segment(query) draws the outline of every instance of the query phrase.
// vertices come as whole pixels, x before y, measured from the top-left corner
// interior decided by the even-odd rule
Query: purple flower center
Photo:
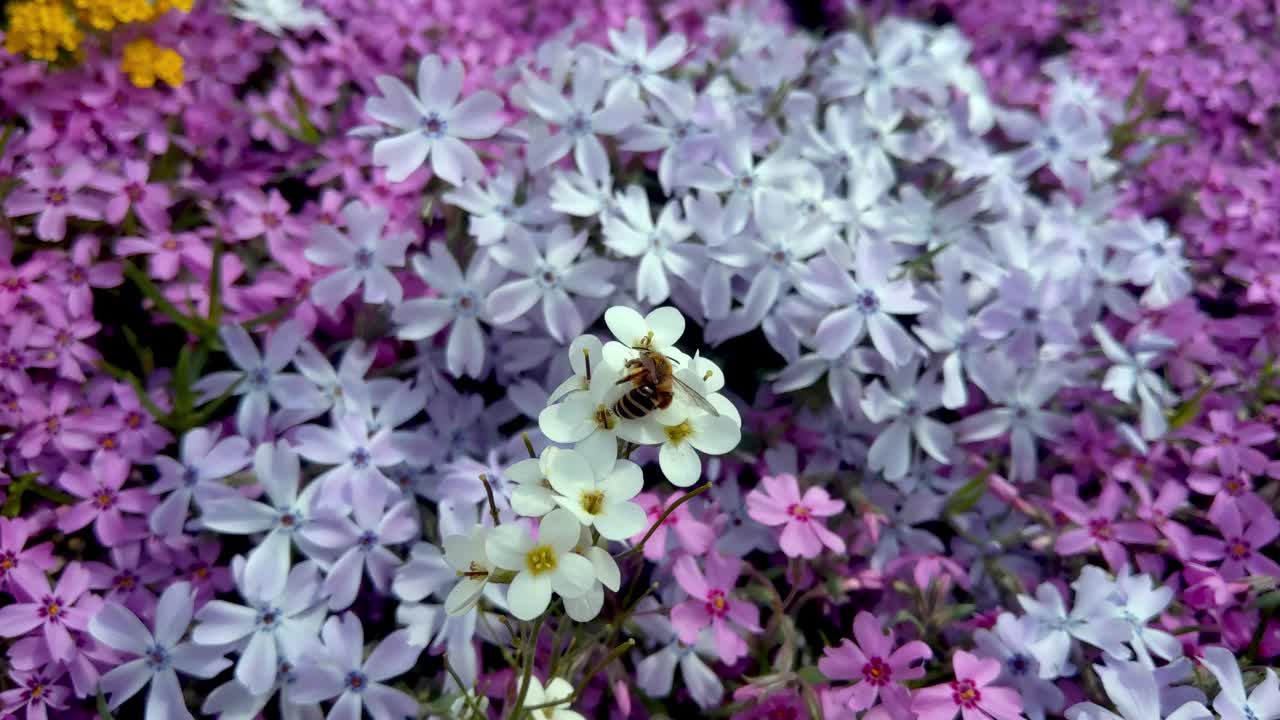
[[[359,671],[350,671],[345,678],[345,685],[347,689],[357,693],[362,693],[367,686],[367,676],[363,673]]]
[[[1018,677],[1025,676],[1030,667],[1030,662],[1026,655],[1018,653],[1009,657],[1006,661],[1006,665],[1011,675]]]
[[[968,709],[976,709],[981,698],[981,693],[971,680],[963,679],[964,680],[952,681],[950,684],[953,694],[953,701],[957,706]]]
[[[199,477],[199,473],[197,468],[191,465],[185,465],[183,471],[182,478],[183,484],[189,487],[194,486],[198,481]]]
[[[362,247],[355,253],[353,261],[356,268],[363,269],[367,269],[371,267],[373,263],[374,254],[372,250]]]
[[[875,292],[871,290],[863,290],[855,297],[855,306],[862,312],[869,315],[878,312],[880,307],[880,302]]]
[[[116,498],[116,494],[114,490],[104,487],[100,487],[94,496],[94,502],[99,508],[104,510],[110,508],[115,504]]]
[[[1238,537],[1231,540],[1227,543],[1227,552],[1230,557],[1236,560],[1242,560],[1248,557],[1252,554],[1251,544],[1241,537]]]
[[[168,651],[164,648],[158,645],[154,645],[146,650],[143,656],[149,668],[156,672],[162,671],[168,668],[170,659]]]
[[[799,522],[807,522],[811,519],[810,510],[807,506],[797,503],[789,506],[787,512],[792,518]]]
[[[583,112],[574,112],[568,120],[565,127],[571,135],[579,136],[589,134],[591,130],[591,125],[590,120]]]
[[[364,469],[369,466],[371,459],[371,454],[366,448],[358,447],[349,454],[349,459],[354,469]]]
[[[367,552],[373,549],[377,544],[377,537],[376,533],[370,530],[365,530],[359,537],[357,541],[362,551]]]
[[[278,623],[280,618],[280,614],[278,610],[273,607],[266,607],[259,610],[257,621],[260,630],[267,631],[273,630]]]
[[[706,602],[706,610],[712,617],[722,618],[726,616],[728,612],[728,605],[723,590],[715,589],[709,592]]]
[[[1112,539],[1113,533],[1109,520],[1102,518],[1091,518],[1088,524],[1090,535],[1098,540],[1104,541]]]
[[[66,188],[59,186],[52,186],[47,192],[47,200],[50,205],[59,206],[66,204],[68,198],[68,194]]]
[[[247,374],[247,379],[250,386],[255,389],[262,390],[266,388],[270,381],[270,371],[264,367],[260,367],[250,370]]]
[[[874,686],[881,687],[887,685],[891,681],[892,675],[892,671],[889,665],[880,656],[872,656],[862,669],[864,680]]]
[[[441,137],[447,127],[447,122],[434,112],[430,112],[421,122],[421,130],[426,136],[434,138]]]
[[[47,622],[56,624],[61,622],[65,612],[65,604],[62,599],[56,596],[45,596],[41,601],[37,614]]]

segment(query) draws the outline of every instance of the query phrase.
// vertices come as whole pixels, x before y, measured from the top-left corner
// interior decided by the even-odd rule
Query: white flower
[[[402,133],[379,140],[373,146],[374,165],[387,167],[387,178],[393,182],[403,181],[430,157],[434,174],[454,185],[460,185],[468,178],[482,175],[484,170],[475,152],[462,141],[489,138],[496,134],[503,124],[503,101],[491,92],[482,91],[458,101],[464,78],[461,62],[455,58],[446,66],[439,56],[429,54],[420,61],[417,76],[417,97],[401,80],[386,75],[378,76],[375,81],[383,95],[366,101],[365,112],[376,120],[398,130]]]
[[[595,618],[603,607],[605,589],[615,592],[620,588],[621,582],[620,570],[615,559],[605,548],[593,543],[591,532],[583,525],[575,551],[587,558],[592,564],[595,574],[595,579],[588,591],[578,598],[564,598],[565,612],[576,622],[587,622]]]
[[[1221,689],[1212,706],[1224,720],[1277,720],[1280,716],[1280,683],[1274,670],[1268,667],[1261,682],[1247,696],[1239,665],[1233,653],[1225,647],[1214,647],[1203,648],[1203,664],[1217,679]]]
[[[712,415],[696,409],[677,424],[663,424],[662,431],[665,438],[659,450],[659,465],[666,478],[678,487],[686,487],[696,482],[701,473],[701,461],[695,450],[710,455],[722,455],[734,449],[741,440],[741,420],[729,408],[733,407],[730,402],[715,403],[713,398],[709,398],[721,414]]]
[[[512,171],[503,171],[487,180],[484,186],[477,180],[471,180],[443,195],[444,201],[468,211],[468,232],[481,247],[493,245],[506,237],[513,230],[522,228],[527,224],[552,220],[554,216],[545,200],[538,198],[530,198],[522,205],[516,205],[517,178]]]
[[[517,572],[508,590],[508,604],[513,615],[522,620],[532,620],[545,611],[550,603],[552,591],[566,598],[579,597],[589,591],[596,577],[591,561],[572,551],[579,539],[580,525],[571,512],[564,510],[555,510],[543,517],[540,523],[536,542],[523,524],[505,524],[493,529],[486,540],[486,555],[498,567]]]
[[[317,224],[312,235],[312,243],[305,252],[306,258],[317,265],[334,266],[339,269],[311,285],[311,298],[332,315],[341,303],[363,283],[363,301],[370,304],[389,303],[397,306],[404,295],[400,283],[388,268],[404,266],[406,248],[415,238],[410,232],[384,236],[383,229],[387,221],[387,210],[381,207],[371,207],[354,200],[342,209],[348,233],[340,233],[330,224]]]
[[[573,513],[584,526],[594,526],[605,539],[619,541],[630,537],[643,530],[647,514],[639,505],[631,501],[643,488],[643,476],[639,466],[627,460],[615,458],[616,452],[591,456],[571,450],[548,448],[550,458],[546,466],[547,478],[554,493],[552,501]]]
[[[529,680],[530,684],[525,699],[525,706],[529,707],[562,700],[563,702],[543,709],[531,711],[532,720],[586,720],[583,716],[567,707],[568,703],[574,692],[571,683],[561,678],[552,678],[544,688],[541,682],[535,677],[530,676]]]
[[[1133,403],[1135,392],[1141,408],[1140,418],[1143,437],[1149,441],[1162,437],[1167,429],[1166,409],[1176,401],[1176,396],[1168,387],[1161,376],[1152,369],[1162,350],[1172,345],[1171,341],[1154,334],[1140,340],[1148,347],[1131,352],[1122,345],[1100,324],[1093,324],[1093,334],[1104,354],[1114,365],[1108,369],[1102,383],[1102,389],[1110,391],[1116,398],[1126,403]]]
[[[232,15],[242,20],[256,24],[272,34],[281,35],[287,30],[294,31],[328,24],[329,20],[321,10],[304,8],[301,0],[236,0],[231,11]]]

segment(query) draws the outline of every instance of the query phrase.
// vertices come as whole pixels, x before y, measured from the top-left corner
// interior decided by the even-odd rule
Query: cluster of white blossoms
[[[569,345],[570,364],[574,373],[552,393],[538,423],[545,437],[554,442],[539,455],[516,463],[504,472],[511,484],[510,507],[519,519],[493,527],[476,526],[467,533],[443,537],[444,555],[422,544],[401,573],[417,574],[428,568],[450,567],[459,577],[443,605],[450,616],[471,613],[490,582],[500,576],[510,581],[505,604],[513,616],[530,621],[545,612],[556,594],[563,602],[566,614],[581,623],[595,618],[603,605],[604,590],[617,591],[621,583],[619,567],[606,545],[610,542],[625,543],[646,531],[647,513],[635,500],[645,484],[641,467],[628,458],[642,446],[658,446],[658,463],[665,477],[680,488],[692,485],[701,476],[701,454],[722,455],[736,447],[741,437],[741,417],[733,403],[717,392],[725,384],[720,368],[699,354],[689,355],[674,346],[684,332],[685,320],[675,308],[661,307],[643,316],[631,308],[618,306],[605,312],[605,322],[616,339],[603,343],[592,335],[581,335]]]

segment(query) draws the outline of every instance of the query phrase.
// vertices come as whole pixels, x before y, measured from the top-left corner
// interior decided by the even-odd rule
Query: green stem
[[[545,619],[551,608],[539,616],[522,648],[525,657],[522,672],[520,689],[512,711],[509,715],[510,720],[519,720],[524,711],[524,704],[531,683],[532,669],[536,654],[538,637]]]

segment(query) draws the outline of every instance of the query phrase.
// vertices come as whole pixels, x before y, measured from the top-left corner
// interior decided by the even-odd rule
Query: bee
[[[638,347],[639,357],[627,361],[625,366],[626,374],[616,383],[633,385],[613,405],[612,410],[619,417],[630,420],[640,419],[659,409],[665,409],[671,406],[677,394],[690,400],[694,404],[712,415],[720,414],[712,404],[696,390],[676,377],[672,359],[664,354],[644,347]]]

